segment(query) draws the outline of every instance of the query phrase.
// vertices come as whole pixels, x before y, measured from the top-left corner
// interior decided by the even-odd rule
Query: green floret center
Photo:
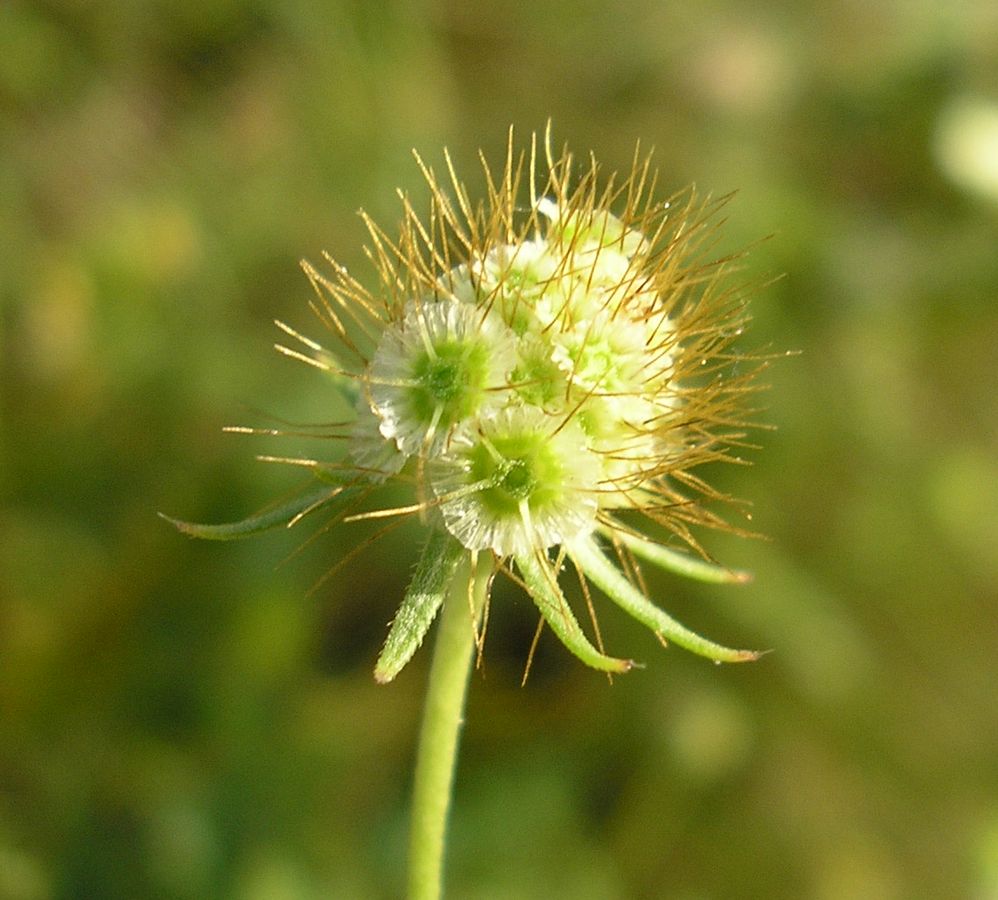
[[[498,488],[512,498],[519,500],[529,498],[536,488],[537,481],[529,465],[523,460],[516,460],[511,463],[509,471],[503,476],[499,483]]]
[[[411,411],[422,423],[430,423],[439,408],[439,423],[444,426],[452,425],[474,415],[481,403],[488,376],[488,348],[482,344],[474,342],[448,341],[435,346],[432,355],[426,351],[418,357],[412,369],[413,386],[409,398]]]
[[[521,359],[520,363],[511,374],[511,380],[516,386],[517,394],[528,404],[543,408],[549,406],[565,394],[564,376],[558,365],[544,351],[543,347],[535,351],[526,353]]]
[[[472,448],[469,454],[470,474],[474,481],[495,482],[479,494],[480,501],[491,514],[499,518],[518,517],[521,502],[526,501],[531,510],[541,509],[561,496],[563,490],[564,468],[558,454],[553,451],[548,436],[537,432],[492,437],[488,443],[483,442]]]
[[[607,341],[589,342],[570,356],[577,365],[579,378],[598,385],[605,390],[611,390],[619,384],[617,356]]]
[[[525,270],[510,269],[503,272],[500,283],[499,310],[504,322],[519,336],[524,335],[530,328],[533,322],[533,304],[539,292],[537,279]]]

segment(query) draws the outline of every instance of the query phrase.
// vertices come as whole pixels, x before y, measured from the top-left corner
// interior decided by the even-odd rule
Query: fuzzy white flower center
[[[366,457],[384,466],[418,456],[446,528],[468,549],[490,549],[503,557],[543,549],[594,529],[598,507],[629,506],[628,494],[653,475],[662,446],[655,423],[678,405],[670,385],[672,371],[671,325],[643,268],[648,241],[606,211],[590,210],[584,215],[543,199],[536,210],[544,233],[484,248],[481,255],[440,275],[438,299],[409,301],[400,319],[387,328],[368,369],[366,398],[393,453],[379,455],[366,448]]]

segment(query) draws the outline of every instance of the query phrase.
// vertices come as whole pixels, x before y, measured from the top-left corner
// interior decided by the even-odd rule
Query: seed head
[[[559,586],[558,575],[567,556],[580,574],[587,599],[589,582],[659,635],[719,661],[741,661],[758,654],[725,648],[694,635],[649,601],[643,592],[637,557],[708,581],[744,581],[743,575],[664,545],[673,539],[705,557],[692,527],[729,528],[710,505],[727,499],[693,471],[708,462],[737,461],[732,449],[743,446],[749,411],[743,405],[765,360],[738,355],[731,344],[746,323],[741,293],[726,282],[732,259],[710,259],[718,203],[702,202],[691,189],[663,203],[653,198],[656,179],[648,158],[637,153],[628,177],[604,176],[594,159],[576,172],[571,154],[552,152],[550,132],[519,155],[510,143],[501,173],[483,163],[487,200],[475,205],[448,157],[444,179],[416,156],[430,190],[429,213],[420,217],[403,194],[401,229],[392,237],[363,213],[377,279],[370,288],[328,257],[329,275],[302,263],[316,291],[312,307],[340,343],[333,353],[282,325],[305,349],[278,348],[329,373],[354,400],[357,421],[338,432],[348,446],[342,461],[298,460],[322,477],[327,487],[289,515],[293,522],[319,508],[369,502],[378,483],[395,481],[412,489],[412,503],[396,508],[347,509],[346,520],[419,515],[431,534],[376,671],[379,681],[391,680],[419,645],[461,556],[485,552],[532,596],[543,618],[571,651],[595,668],[624,672],[632,663],[606,655],[586,638]],[[218,526],[180,525],[194,535],[221,537]]]

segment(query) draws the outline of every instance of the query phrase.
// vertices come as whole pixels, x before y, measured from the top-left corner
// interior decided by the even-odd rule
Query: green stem
[[[474,575],[469,564],[462,567],[465,577],[456,577],[445,600],[436,638],[421,730],[415,776],[410,841],[409,877],[409,900],[437,900],[441,896],[445,833],[452,790],[457,748],[471,663],[475,647],[475,632],[484,604],[489,575],[482,566]]]

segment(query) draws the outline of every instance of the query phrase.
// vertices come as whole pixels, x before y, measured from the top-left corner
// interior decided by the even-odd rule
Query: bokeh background
[[[536,616],[510,586],[496,594],[484,672],[472,680],[448,868],[454,898],[998,898],[998,6],[988,0],[839,2],[516,0],[335,0],[5,0],[0,9],[0,891],[3,900],[82,898],[397,898],[402,892],[410,772],[428,656],[424,651],[391,687],[375,686],[370,670],[414,557],[416,531],[400,529],[312,589],[365,532],[345,525],[295,553],[305,531],[225,545],[190,542],[156,517],[157,510],[204,522],[244,517],[299,484],[297,472],[253,460],[293,446],[221,433],[221,425],[329,420],[330,390],[318,374],[272,352],[275,317],[315,334],[298,260],[328,250],[365,278],[359,207],[390,226],[399,215],[395,187],[426,197],[410,148],[439,164],[443,145],[472,176],[478,147],[499,163],[511,123],[523,138],[552,118],[556,140],[627,169],[636,139],[654,147],[664,189],[734,192],[721,250],[753,245],[744,277],[786,276],[756,295],[745,347],[800,351],[772,368],[755,466],[710,473],[726,488],[751,500],[762,542],[703,536],[715,555],[756,572],[752,586],[713,589],[653,576],[656,594],[679,619],[723,641],[775,650],[755,665],[716,668],[677,650],[662,651],[647,632],[607,609],[601,620],[608,646],[648,665],[610,685],[545,638],[526,688],[518,685]]]

